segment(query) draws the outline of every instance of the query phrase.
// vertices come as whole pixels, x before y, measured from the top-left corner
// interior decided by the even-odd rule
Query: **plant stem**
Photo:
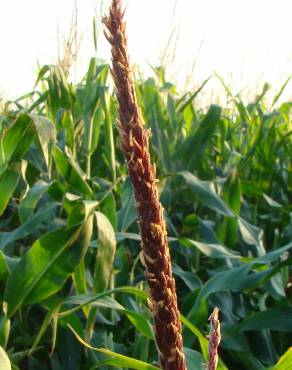
[[[156,185],[156,170],[155,165],[151,164],[149,149],[150,130],[144,129],[144,122],[138,105],[131,67],[129,61],[126,32],[123,17],[124,13],[120,0],[113,0],[110,9],[110,15],[102,20],[107,29],[105,36],[112,46],[112,74],[114,79],[119,107],[119,127],[121,146],[126,159],[130,178],[133,186],[137,209],[139,226],[142,243],[142,262],[145,267],[145,274],[149,287],[149,305],[154,321],[154,331],[159,352],[162,369],[167,370],[185,370],[186,368],[182,347],[181,323],[179,317],[175,284],[172,272],[166,228],[162,207],[159,201]]]

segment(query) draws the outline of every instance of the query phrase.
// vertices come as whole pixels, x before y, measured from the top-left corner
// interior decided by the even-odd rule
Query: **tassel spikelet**
[[[156,187],[156,169],[150,158],[149,149],[150,130],[146,130],[137,100],[131,67],[129,61],[125,23],[123,19],[124,12],[120,0],[112,0],[109,16],[102,20],[106,27],[105,36],[111,45],[112,59],[112,75],[114,80],[119,108],[119,128],[121,147],[124,153],[127,163],[129,175],[133,186],[138,216],[138,221],[141,237],[142,259],[145,269],[145,274],[149,287],[149,307],[153,315],[155,336],[159,352],[161,367],[165,370],[185,370],[186,366],[182,348],[183,346],[175,283],[172,273],[165,221],[162,207],[160,203]]]

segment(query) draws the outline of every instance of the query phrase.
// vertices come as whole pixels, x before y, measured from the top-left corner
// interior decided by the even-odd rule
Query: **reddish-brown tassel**
[[[180,322],[175,283],[172,273],[165,222],[155,183],[157,182],[155,166],[151,164],[149,152],[149,141],[150,131],[145,129],[143,119],[137,101],[132,72],[129,61],[125,23],[123,19],[124,12],[120,0],[113,0],[110,9],[110,15],[102,20],[106,27],[105,35],[112,47],[112,73],[116,89],[116,93],[119,105],[119,127],[121,146],[126,158],[129,174],[133,187],[137,206],[138,220],[142,242],[142,259],[145,266],[145,275],[149,285],[149,306],[153,316],[155,336],[159,352],[161,365],[164,370],[185,370],[186,366],[182,348],[181,322]]]

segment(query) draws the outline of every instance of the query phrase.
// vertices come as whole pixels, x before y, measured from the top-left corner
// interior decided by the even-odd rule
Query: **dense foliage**
[[[116,121],[116,100],[108,86],[110,82],[109,67],[92,58],[85,79],[75,86],[69,82],[58,66],[44,66],[39,74],[36,91],[3,107],[0,119],[0,290],[1,311],[0,324],[0,361],[6,370],[10,359],[13,369],[67,370],[109,368],[157,369],[157,353],[146,300],[147,289],[140,259],[139,237],[132,191],[118,141]],[[189,370],[203,370],[207,355],[208,316],[215,305],[221,310],[222,334],[219,369],[288,369],[292,328],[291,283],[292,213],[292,103],[284,103],[276,108],[279,95],[275,97],[272,107],[268,111],[263,100],[268,86],[254,102],[246,106],[226,88],[231,104],[226,108],[213,105],[205,112],[196,106],[196,98],[202,89],[178,97],[174,85],[165,81],[164,70],[159,68],[155,79],[137,82],[138,97],[145,120],[152,131],[151,150],[158,172],[160,197],[165,209],[174,271],[182,316],[185,352]]]

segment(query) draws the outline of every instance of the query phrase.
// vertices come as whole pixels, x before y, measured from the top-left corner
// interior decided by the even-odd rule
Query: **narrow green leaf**
[[[5,257],[2,251],[0,251],[0,282],[6,279],[9,274],[9,268],[5,259]]]
[[[34,340],[29,353],[33,353],[37,347],[38,344],[42,337],[45,333],[48,327],[53,321],[60,309],[63,299],[61,298],[57,298],[51,306],[45,317],[39,330]]]
[[[225,216],[231,217],[235,217],[235,215],[225,202],[218,196],[212,187],[212,185],[210,182],[199,180],[196,176],[191,173],[187,171],[183,171],[178,173],[180,175],[185,179],[190,188],[195,194],[198,198],[199,201],[207,207]]]
[[[7,167],[8,163],[12,160],[16,161],[21,160],[28,149],[33,137],[34,132],[34,128],[33,123],[30,117],[25,114],[20,114],[17,118],[13,125],[5,132],[3,139],[1,137],[0,163],[0,176]]]
[[[19,216],[21,223],[24,223],[33,216],[33,212],[39,200],[46,191],[50,185],[44,181],[40,180],[33,185],[26,194],[24,198],[21,201],[19,205]]]
[[[270,107],[274,107],[277,101],[278,101],[286,87],[290,80],[292,76],[289,76],[282,86],[281,87],[277,94],[275,96],[272,102],[272,106]]]
[[[180,319],[183,324],[196,336],[199,341],[201,349],[203,356],[201,357],[207,361],[208,359],[208,341],[197,327],[191,323],[188,319],[181,314],[180,315]],[[228,369],[220,357],[219,356],[219,360],[217,368],[219,370],[228,370]],[[183,348],[187,358],[189,354],[188,348]],[[188,369],[192,369],[192,367],[188,367]]]
[[[263,196],[265,200],[270,207],[277,208],[282,208],[282,205],[273,199],[268,196],[269,195],[263,194]]]
[[[85,347],[98,352],[102,353],[107,356],[110,357],[108,361],[107,360],[107,364],[118,367],[134,369],[141,370],[156,370],[160,369],[156,367],[146,363],[120,354],[106,349],[104,348],[97,348],[92,346],[79,336],[71,326],[69,326],[69,327],[72,331],[80,343],[82,343]]]
[[[110,164],[110,168],[112,173],[112,179],[115,184],[116,181],[116,166],[115,149],[113,133],[113,122],[112,117],[110,113],[110,97],[109,92],[104,89],[106,88],[103,88],[103,92],[101,95],[101,100],[105,114],[105,139],[106,137],[105,153]]]
[[[250,261],[252,261],[255,263],[264,263],[262,264],[274,262],[276,260],[286,252],[292,249],[292,242],[290,242],[290,243],[273,251],[269,252],[264,255],[254,259],[250,259]]]
[[[66,143],[67,147],[71,149],[74,159],[76,155],[75,150],[75,140],[74,127],[74,123],[72,113],[73,112],[64,110],[60,113],[62,114],[60,118],[61,124],[63,125],[65,133]]]
[[[204,360],[204,358],[201,353],[198,352],[189,348],[184,347],[183,350],[185,355],[187,368],[189,370],[205,370],[206,368],[206,364]]]
[[[120,231],[124,232],[134,223],[137,218],[137,214],[134,203],[134,196],[133,192],[132,187],[129,180],[126,180],[122,190],[122,208],[118,211],[117,216],[118,214],[118,222],[117,229]]]
[[[64,152],[60,149],[56,147],[54,152],[57,169],[60,174],[64,177],[70,186],[74,189],[81,193],[86,195],[88,199],[93,199],[93,192],[92,190],[86,181],[86,175],[82,171],[75,160],[71,157],[66,156]]]
[[[194,248],[194,247],[198,249],[205,255],[211,258],[229,258],[238,259],[242,257],[240,255],[235,253],[227,248],[222,246],[218,244],[209,244],[196,241],[189,239],[183,238],[179,238],[178,241],[185,246],[189,248]]]
[[[51,171],[52,157],[52,151],[55,144],[56,138],[56,130],[54,124],[46,117],[34,114],[29,114],[33,122],[42,151],[49,175]]]
[[[133,325],[134,325],[137,330],[150,339],[154,340],[154,336],[151,324],[150,323],[143,315],[137,312],[130,310],[124,310],[123,313],[125,313]]]
[[[277,364],[271,369],[273,370],[289,370],[291,369],[292,359],[292,348],[291,346],[279,360]]]
[[[0,216],[3,214],[10,199],[13,194],[21,175],[21,171],[22,163],[24,162],[14,162],[9,165],[8,169],[4,172],[0,178],[0,190],[1,188],[0,197]]]
[[[208,341],[197,327],[193,324],[185,317],[181,314],[180,315],[180,319],[183,324],[196,336],[199,341],[201,348],[201,350],[206,361],[208,358]]]
[[[49,219],[57,205],[53,203],[47,205],[44,209],[40,209],[34,216],[25,223],[17,228],[9,232],[0,232],[0,250],[3,250],[7,245],[28,235],[31,234],[32,230],[36,231],[45,221]]]
[[[59,316],[61,317],[65,317],[76,311],[77,311],[83,307],[93,303],[98,300],[114,293],[125,293],[134,295],[137,297],[141,298],[142,300],[146,300],[147,298],[147,294],[145,291],[129,286],[124,286],[117,288],[106,291],[105,292],[94,295],[87,294],[85,295],[79,295],[77,296],[78,306],[68,310],[61,312],[60,312]],[[72,296],[68,297],[64,303],[73,303],[76,297]]]
[[[98,249],[96,257],[95,269],[94,274],[94,286],[95,292],[102,292],[108,287],[116,248],[116,243],[114,230],[112,226],[107,217],[103,214],[99,212],[95,212],[95,217],[97,226],[98,234]]]
[[[254,331],[259,330],[268,329],[283,332],[292,332],[292,307],[272,307],[270,309],[256,313],[247,318],[241,323],[236,327],[234,327],[232,331],[241,332],[248,330]]]
[[[199,303],[201,299],[208,297],[212,293],[222,291],[235,289],[236,290],[240,289],[242,283],[245,279],[251,269],[251,264],[247,264],[242,266],[241,266],[225,271],[219,272],[210,278],[204,285],[201,289],[196,300],[196,307]]]

